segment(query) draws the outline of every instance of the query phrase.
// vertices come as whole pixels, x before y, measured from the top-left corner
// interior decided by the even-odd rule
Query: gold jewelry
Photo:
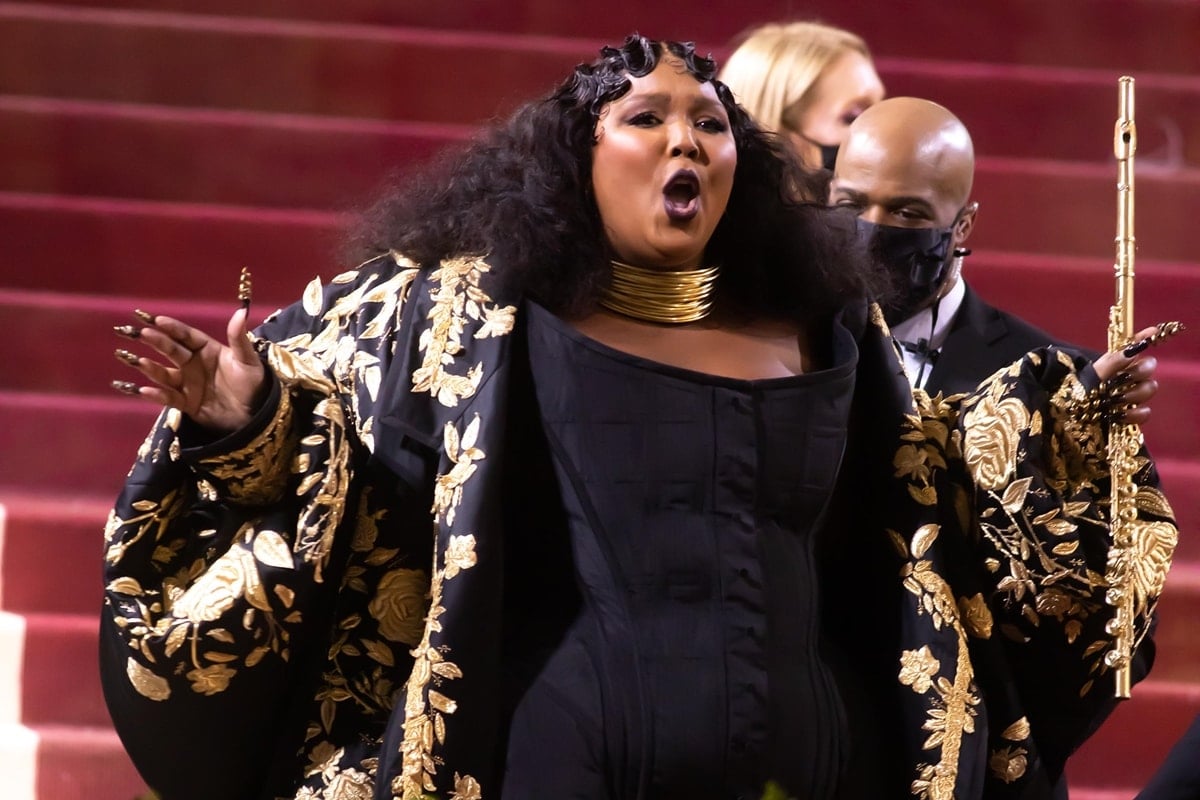
[[[252,294],[252,282],[250,272],[248,268],[243,267],[240,273],[238,283],[237,298],[241,302],[244,309],[249,310]]]
[[[603,307],[620,314],[641,320],[658,323],[686,323],[703,319],[710,311],[712,304],[710,297],[720,267],[690,270],[672,271],[646,269],[613,260],[610,284],[603,289],[599,302]]]

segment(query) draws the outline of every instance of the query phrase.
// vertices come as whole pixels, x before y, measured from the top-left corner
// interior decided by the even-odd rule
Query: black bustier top
[[[583,610],[520,703],[511,734],[505,797],[632,797],[661,798],[760,798],[768,780],[798,798],[837,798],[848,760],[848,723],[840,663],[821,636],[816,547],[823,513],[835,484],[846,440],[857,354],[848,332],[834,330],[832,368],[789,378],[749,381],[721,378],[653,362],[600,345],[538,306],[528,305],[529,355],[538,405],[564,504]],[[546,768],[546,758],[577,766]],[[544,771],[536,778],[521,774],[536,768]]]

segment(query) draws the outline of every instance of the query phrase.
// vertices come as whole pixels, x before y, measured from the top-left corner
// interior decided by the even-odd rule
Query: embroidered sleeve
[[[994,579],[990,603],[1002,621],[998,630],[1011,641],[1024,642],[1046,627],[1059,629],[1063,643],[1072,646],[1087,665],[1089,678],[1078,690],[1087,694],[1094,680],[1109,671],[1102,658],[1111,640],[1104,626],[1113,613],[1105,599],[1104,571],[1112,536],[1106,503],[1111,490],[1103,421],[1081,421],[1075,411],[1075,398],[1085,393],[1075,361],[1063,350],[1051,348],[1031,354],[1000,374],[961,404],[962,463],[973,485],[985,569]],[[1140,601],[1135,620],[1138,639],[1146,635],[1177,539],[1171,508],[1160,490],[1153,464],[1143,448],[1138,458],[1134,477],[1138,495]]]
[[[201,493],[227,497],[231,502],[243,505],[266,505],[281,499],[291,474],[291,463],[297,449],[298,437],[293,427],[293,404],[290,392],[281,391],[279,383],[272,374],[272,390],[260,414],[263,420],[252,420],[248,434],[238,437],[246,441],[230,441],[230,437],[193,451],[183,450],[184,459],[192,462],[203,483],[200,487]]]
[[[1019,780],[1035,757],[1059,766],[1113,707],[1113,681],[1105,657],[1113,642],[1107,625],[1116,613],[1108,601],[1105,569],[1112,540],[1108,504],[1110,485],[1104,422],[1079,416],[1078,402],[1090,377],[1068,352],[1052,347],[1029,355],[996,374],[973,394],[946,399],[915,392],[919,414],[910,418],[904,444],[894,459],[898,476],[908,476],[910,494],[921,503],[938,506],[946,558],[946,576],[964,629],[982,669],[1016,695],[990,697],[991,730],[988,778],[1006,784]],[[1136,459],[1135,646],[1148,636],[1177,537],[1172,511],[1160,488],[1152,460],[1143,448]],[[946,536],[948,522],[957,535]]]
[[[259,349],[278,382],[278,401],[267,405],[261,428],[233,447],[206,447],[194,454],[180,446],[181,414],[167,409],[146,440],[107,523],[105,535],[105,629],[114,639],[104,647],[107,675],[124,677],[125,687],[106,688],[114,720],[139,768],[160,791],[180,779],[152,754],[174,735],[186,736],[189,718],[208,730],[233,704],[246,706],[237,717],[248,732],[261,712],[263,725],[278,724],[276,702],[288,688],[287,669],[298,645],[320,636],[327,659],[313,707],[311,736],[386,715],[399,688],[395,670],[407,675],[411,648],[421,641],[429,591],[429,496],[398,496],[399,487],[369,466],[375,397],[415,267],[400,261],[337,276],[327,287],[314,281],[301,303],[275,315],[260,330]],[[147,715],[159,706],[172,708],[176,726],[149,725]],[[223,757],[239,758],[235,746],[207,740],[189,746],[219,749]]]

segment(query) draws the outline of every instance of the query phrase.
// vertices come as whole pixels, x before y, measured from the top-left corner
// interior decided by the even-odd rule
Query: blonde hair
[[[718,78],[730,88],[736,99],[764,129],[776,132],[789,128],[789,121],[784,119],[785,112],[792,117],[824,69],[837,58],[848,51],[855,51],[870,59],[870,53],[863,39],[845,30],[814,22],[794,22],[785,24],[771,23],[752,29],[726,61]]]

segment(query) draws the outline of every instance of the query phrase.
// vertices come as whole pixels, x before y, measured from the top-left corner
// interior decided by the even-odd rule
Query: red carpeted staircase
[[[1118,75],[1137,77],[1138,321],[1182,319],[1194,329],[1160,351],[1162,391],[1146,433],[1181,523],[1181,545],[1162,605],[1158,665],[1071,764],[1072,798],[1128,800],[1200,708],[1200,647],[1189,626],[1200,617],[1200,547],[1193,540],[1200,517],[1200,247],[1195,244],[1200,185],[1200,5],[1182,0],[979,0],[971,3],[748,0],[570,3],[559,0],[81,0],[56,3],[0,3],[0,318],[8,335],[0,354],[0,764],[4,798],[17,800],[129,800],[144,790],[109,726],[98,688],[95,632],[101,593],[101,533],[107,510],[156,411],[110,392],[107,381],[122,376],[110,332],[135,306],[196,321],[216,333],[230,311],[239,267],[253,269],[257,314],[296,298],[310,276],[341,271],[336,246],[348,214],[368,199],[389,170],[424,158],[525,98],[544,92],[574,64],[635,29],[658,37],[694,39],[721,57],[730,38],[752,23],[815,16],[857,31],[873,45],[889,93],[930,97],[961,115],[976,139],[979,161],[974,195],[982,206],[966,274],[983,295],[1066,338],[1100,349],[1111,295],[1116,172],[1111,150]]]

